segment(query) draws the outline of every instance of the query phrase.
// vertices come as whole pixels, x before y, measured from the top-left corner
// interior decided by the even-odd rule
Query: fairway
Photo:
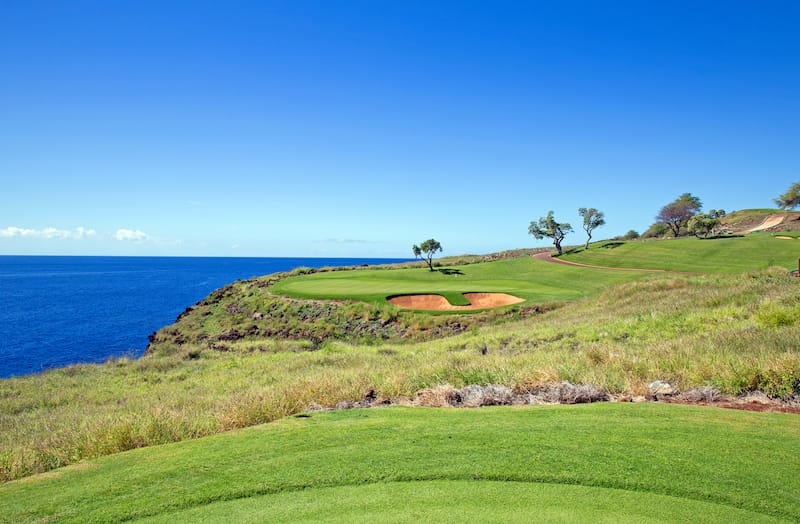
[[[426,268],[347,271],[317,273],[287,278],[270,287],[273,293],[303,298],[352,299],[385,304],[387,297],[399,295],[436,294],[444,296],[453,306],[464,306],[469,304],[463,293],[505,293],[525,299],[529,303],[541,303],[572,300],[594,295],[609,285],[646,277],[645,275],[607,270],[552,265],[527,256],[513,259],[459,266],[455,269],[431,272]]]
[[[775,522],[800,520],[800,426],[795,415],[754,413],[663,404],[604,404],[569,406],[507,407],[473,409],[391,408],[312,413],[283,419],[269,424],[200,439],[117,454],[0,486],[0,519],[12,522],[54,519],[63,522],[115,521],[148,518],[151,522],[274,521],[350,521],[471,520],[651,522],[690,521],[702,516],[703,522]]]
[[[590,249],[576,248],[564,253],[563,260],[584,264],[608,267],[656,269],[702,273],[738,273],[778,266],[787,270],[796,269],[800,255],[800,243],[791,242],[766,233],[755,233],[742,237],[724,237],[711,239],[687,238],[635,241],[603,241],[591,245]]]

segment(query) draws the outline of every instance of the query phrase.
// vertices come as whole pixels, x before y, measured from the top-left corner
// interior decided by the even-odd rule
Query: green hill
[[[776,522],[800,520],[800,426],[793,415],[761,414],[668,405],[598,405],[483,409],[475,410],[390,408],[309,414],[205,439],[139,450],[88,462],[58,472],[0,486],[0,519],[10,521],[104,522],[130,520],[148,522],[278,522],[301,521],[360,522],[455,521],[660,522]]]
[[[753,233],[746,236],[724,236],[716,238],[703,239],[692,237],[659,240],[607,241],[591,244],[590,249],[576,248],[565,252],[562,258],[567,261],[609,267],[659,269],[663,270],[702,273],[738,273],[778,266],[787,270],[796,269],[800,252],[800,242],[781,238],[770,233]]]

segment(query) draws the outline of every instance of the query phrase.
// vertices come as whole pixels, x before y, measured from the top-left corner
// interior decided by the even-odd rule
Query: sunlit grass
[[[752,270],[760,270],[775,266],[788,270],[796,268],[800,250],[793,242],[776,238],[770,234],[755,234],[739,237],[701,239],[693,237],[660,240],[614,241],[605,241],[592,244],[587,251],[581,247],[570,250],[562,256],[564,260],[586,264],[610,267],[658,269],[702,273],[739,273]]]
[[[310,274],[284,279],[270,289],[274,293],[306,298],[342,298],[384,303],[387,296],[407,294],[440,294],[445,296],[455,305],[464,300],[462,294],[469,292],[492,292],[512,294],[536,303],[571,300],[593,295],[610,285],[644,277],[640,274],[603,270],[579,268],[550,264],[528,257],[521,257],[501,261],[473,264],[451,268],[451,272],[431,271],[423,268],[321,273]]]
[[[758,389],[774,396],[800,393],[800,326],[795,322],[800,306],[799,281],[778,271],[751,275],[708,277],[655,277],[615,286],[597,295],[530,318],[470,330],[453,337],[419,343],[388,342],[366,346],[330,340],[318,348],[299,341],[238,341],[224,352],[189,344],[172,353],[148,355],[138,360],[119,359],[103,365],[81,365],[0,381],[0,476],[9,479],[132,448],[191,438],[270,421],[304,410],[313,405],[332,406],[343,400],[359,400],[372,390],[380,397],[413,397],[420,389],[447,383],[457,387],[469,384],[501,384],[520,390],[559,381],[594,384],[613,393],[642,394],[652,380],[666,380],[682,389],[710,385],[730,395]]]
[[[151,522],[345,520],[349,521],[426,520],[495,520],[504,514],[518,521],[538,521],[548,515],[557,521],[645,521],[764,522],[800,519],[800,428],[793,415],[764,414],[670,405],[642,404],[598,404],[578,406],[481,408],[477,410],[393,408],[317,413],[283,419],[268,425],[178,444],[150,448],[103,458],[52,473],[0,486],[0,518],[11,521],[49,519],[67,522],[114,521],[152,516]],[[454,507],[463,498],[471,501]],[[429,501],[435,493],[441,501]]]

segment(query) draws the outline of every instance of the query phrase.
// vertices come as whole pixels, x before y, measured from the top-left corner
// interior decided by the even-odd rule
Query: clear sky
[[[529,222],[551,211],[578,229],[565,242],[582,243],[577,207],[595,207],[605,212],[607,225],[595,232],[596,239],[648,228],[659,208],[686,191],[700,197],[706,209],[768,207],[800,174],[800,1],[712,1],[436,1],[81,1],[0,0],[0,254],[196,255],[235,256],[411,256],[411,246],[433,236],[450,256],[548,244],[526,234]]]

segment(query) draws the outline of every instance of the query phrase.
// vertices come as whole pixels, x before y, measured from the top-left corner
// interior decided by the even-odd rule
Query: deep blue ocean
[[[295,268],[388,263],[406,259],[332,258],[235,258],[0,256],[0,378],[32,373],[75,363],[101,363],[114,356],[140,357],[146,347],[149,334],[170,323],[187,307],[201,300],[213,290],[233,281]]]

